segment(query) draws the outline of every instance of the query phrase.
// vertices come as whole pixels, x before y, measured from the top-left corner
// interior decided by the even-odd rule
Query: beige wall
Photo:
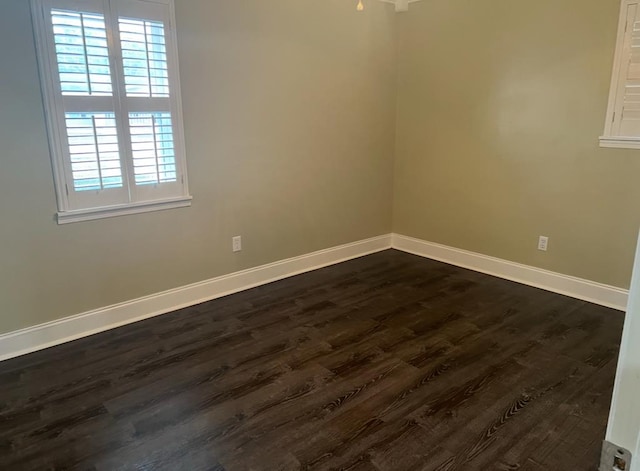
[[[488,0],[429,0],[411,5],[410,12],[395,16],[392,6],[370,1],[364,14],[355,13],[352,3],[344,0],[213,1],[176,0],[187,151],[194,205],[190,208],[60,226],[54,222],[55,202],[28,5],[25,0],[4,0],[0,26],[0,114],[0,333],[6,332],[292,256],[389,232],[395,232],[627,288],[640,216],[640,151],[600,149],[596,140],[603,128],[619,4],[618,0]],[[230,238],[242,234],[245,249],[239,254],[230,253]],[[550,236],[549,253],[536,251],[537,236]]]
[[[194,203],[191,208],[59,226],[53,221],[56,208],[28,4],[26,0],[3,0],[0,21],[0,300],[0,333],[33,325],[265,263],[364,238],[390,232],[396,96],[395,17],[390,5],[370,4],[366,15],[358,15],[349,1],[340,0],[305,1],[225,0],[176,0],[177,20],[189,174]],[[239,254],[231,254],[231,236],[243,235],[244,250]]]
[[[598,148],[598,138],[603,130],[620,0],[430,0],[412,4],[409,13],[399,16],[399,90],[397,146],[395,173],[394,232],[622,287],[628,287],[640,217],[640,151]],[[538,235],[551,237],[547,254],[536,250]]]

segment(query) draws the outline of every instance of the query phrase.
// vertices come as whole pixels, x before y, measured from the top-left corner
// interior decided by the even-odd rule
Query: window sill
[[[190,195],[185,197],[175,198],[167,200],[138,203],[116,206],[84,210],[68,211],[62,211],[57,213],[57,221],[59,225],[106,218],[150,212],[172,209],[191,206],[192,198]]]
[[[600,137],[600,147],[611,148],[619,148],[636,149],[640,149],[640,138],[624,137],[606,137],[602,136],[604,137]]]

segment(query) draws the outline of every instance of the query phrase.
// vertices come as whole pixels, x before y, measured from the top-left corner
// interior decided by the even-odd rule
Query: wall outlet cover
[[[599,471],[631,471],[631,466],[632,454],[627,450],[607,441],[604,440]]]
[[[542,251],[546,251],[548,250],[548,246],[549,238],[546,236],[541,236],[539,237],[538,246],[538,250]]]

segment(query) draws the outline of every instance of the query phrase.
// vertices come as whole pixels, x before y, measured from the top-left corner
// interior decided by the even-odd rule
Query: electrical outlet
[[[240,252],[242,249],[242,243],[241,236],[237,236],[232,238],[232,248],[233,252]]]
[[[547,251],[549,238],[545,236],[540,236],[539,239],[538,246],[538,250],[543,251]]]
[[[623,448],[619,447],[612,443],[605,441],[603,445],[603,449],[601,457],[601,461],[599,471],[630,471],[632,456],[630,452]]]

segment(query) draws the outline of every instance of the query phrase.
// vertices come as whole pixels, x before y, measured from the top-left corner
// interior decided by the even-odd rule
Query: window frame
[[[62,224],[190,206],[193,199],[189,192],[177,43],[174,0],[30,0],[44,106],[58,210],[57,223]],[[83,192],[75,191],[72,176],[67,168],[69,164],[65,109],[51,24],[51,10],[56,8],[82,12],[85,5],[99,5],[105,21],[113,92],[112,98],[115,116],[123,186],[110,194],[121,193],[115,200],[108,195],[110,190]],[[141,185],[131,181],[133,161],[130,134],[129,113],[149,112],[156,97],[133,99],[126,94],[120,41],[119,18],[133,17],[125,12],[142,8],[145,12],[164,9],[163,19],[170,96],[166,98],[172,122],[173,146],[176,170],[176,182]],[[149,110],[143,106],[140,110],[128,108],[123,104],[136,101],[145,104],[149,103]],[[141,14],[139,19],[158,21],[158,15]],[[83,96],[89,103],[94,96]],[[74,199],[78,193],[87,193],[80,196],[80,200]],[[98,108],[87,112],[105,112]],[[119,14],[124,5],[125,14]]]
[[[622,115],[621,107],[624,100],[624,91],[626,80],[623,74],[623,70],[626,60],[629,60],[631,54],[630,45],[632,39],[634,18],[629,26],[629,9],[633,4],[640,10],[640,0],[621,0],[613,67],[608,102],[604,133],[599,139],[600,147],[617,148],[640,149],[640,136],[622,136],[615,132],[621,121]]]

